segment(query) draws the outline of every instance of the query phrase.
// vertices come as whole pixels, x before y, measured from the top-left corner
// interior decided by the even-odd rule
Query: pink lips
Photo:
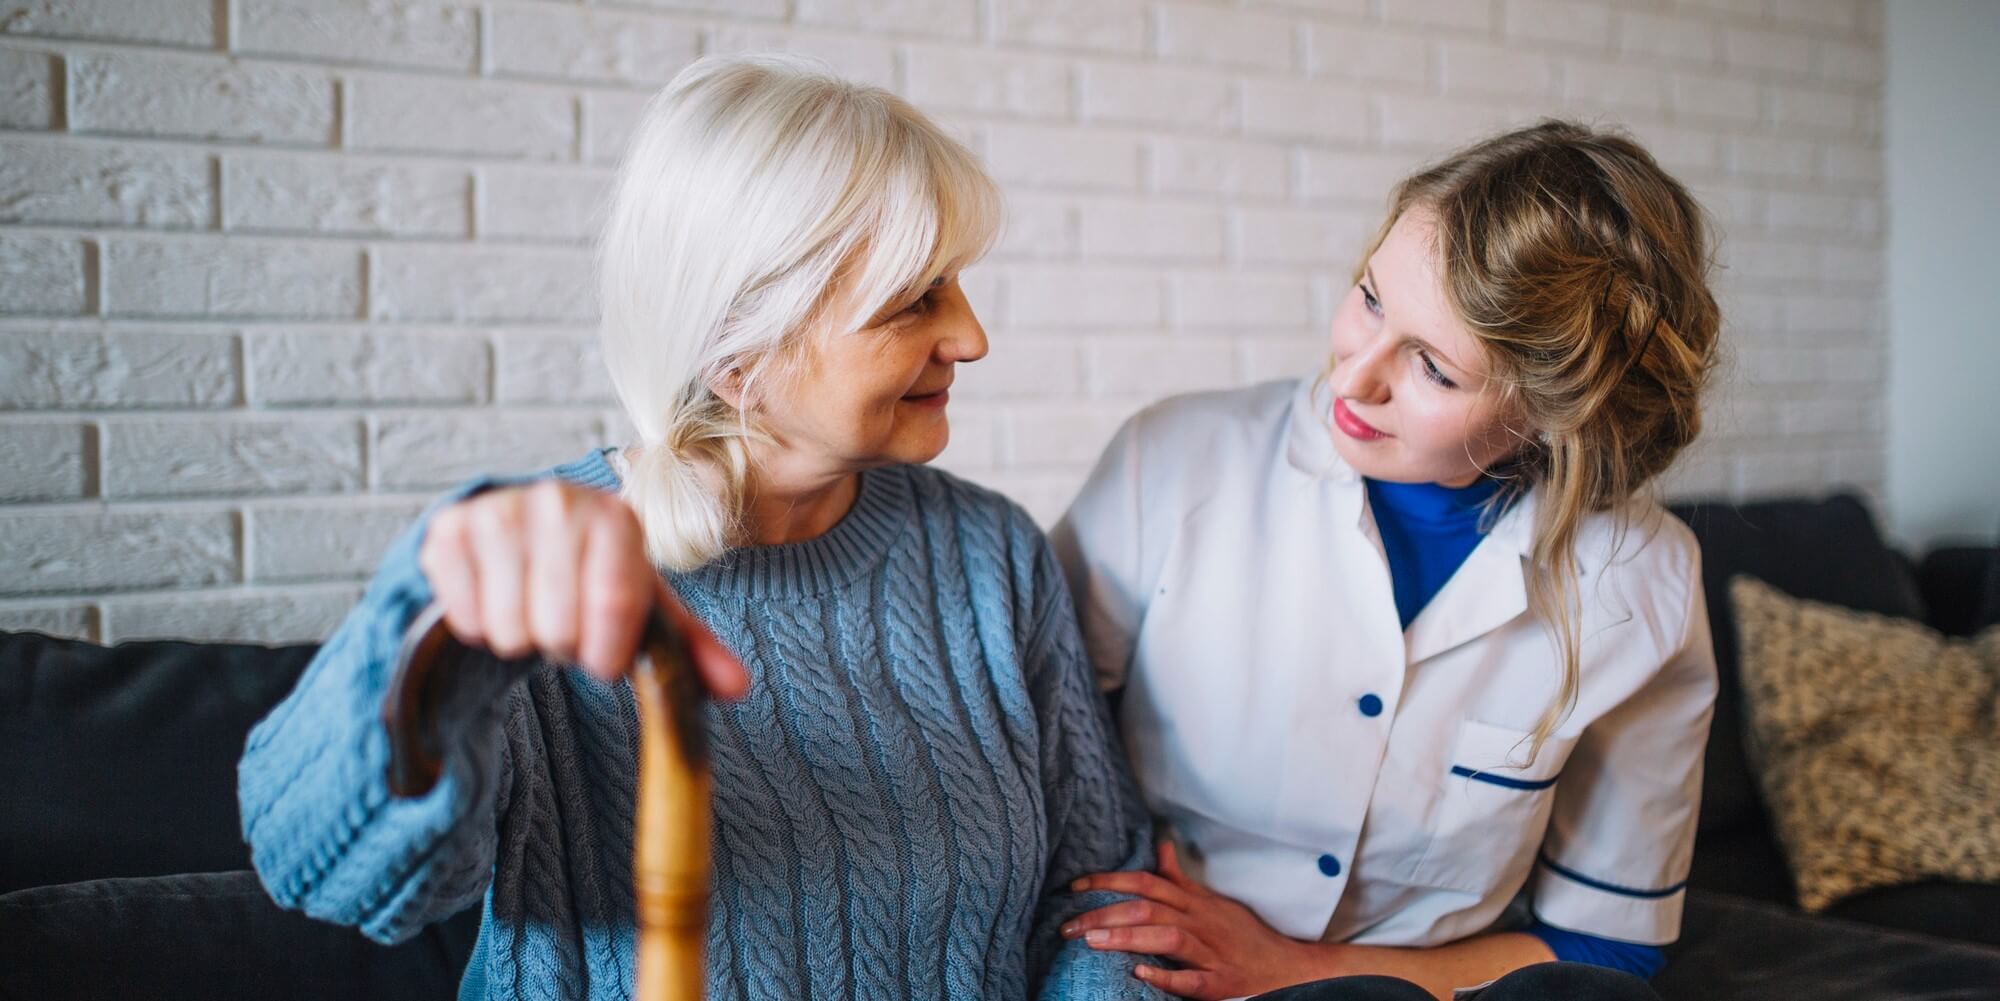
[[[1353,438],[1363,441],[1381,440],[1390,436],[1357,417],[1347,406],[1344,400],[1336,399],[1332,407],[1333,422],[1344,433]]]

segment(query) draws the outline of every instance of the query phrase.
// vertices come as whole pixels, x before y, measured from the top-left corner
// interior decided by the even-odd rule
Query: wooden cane
[[[704,694],[684,635],[657,609],[648,619],[630,678],[639,720],[638,791],[634,822],[634,869],[636,909],[636,1001],[700,1001],[704,992],[704,950],[710,882],[711,786],[702,710]],[[388,784],[395,797],[418,797],[433,789],[442,771],[443,742],[437,726],[450,668],[468,652],[445,627],[441,605],[432,604],[413,623],[405,636],[382,712],[390,743]]]

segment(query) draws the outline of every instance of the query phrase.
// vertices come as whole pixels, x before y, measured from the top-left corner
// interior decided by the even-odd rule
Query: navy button
[[[1318,860],[1318,867],[1323,874],[1329,877],[1337,877],[1342,869],[1339,860],[1330,854],[1322,854]]]
[[[1361,697],[1358,702],[1358,708],[1363,715],[1372,718],[1380,715],[1384,707],[1382,700],[1377,695],[1368,694]]]

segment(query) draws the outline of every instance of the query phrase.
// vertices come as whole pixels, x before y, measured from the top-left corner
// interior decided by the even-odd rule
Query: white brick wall
[[[1749,494],[1884,485],[1882,50],[1880,0],[103,0],[0,0],[0,624],[111,640],[153,635],[309,640],[331,628],[392,536],[433,492],[477,471],[531,469],[624,434],[591,334],[589,239],[620,147],[649,91],[701,53],[793,48],[906,95],[976,146],[1008,193],[1010,226],[994,257],[965,279],[993,339],[993,354],[963,372],[947,466],[1008,491],[1045,519],[1058,514],[1117,422],[1159,395],[1316,371],[1329,312],[1394,180],[1427,157],[1491,129],[1554,113],[1629,126],[1692,185],[1723,223],[1729,363],[1705,440],[1673,476],[1677,491]]]

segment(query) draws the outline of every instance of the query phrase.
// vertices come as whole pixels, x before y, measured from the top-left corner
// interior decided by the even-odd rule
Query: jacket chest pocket
[[[1530,732],[1469,720],[1461,723],[1448,772],[1440,777],[1428,846],[1414,873],[1414,883],[1485,895],[1501,889],[1511,892],[1517,876],[1526,877],[1546,831],[1558,780],[1577,738],[1552,734],[1530,761],[1533,742]]]

